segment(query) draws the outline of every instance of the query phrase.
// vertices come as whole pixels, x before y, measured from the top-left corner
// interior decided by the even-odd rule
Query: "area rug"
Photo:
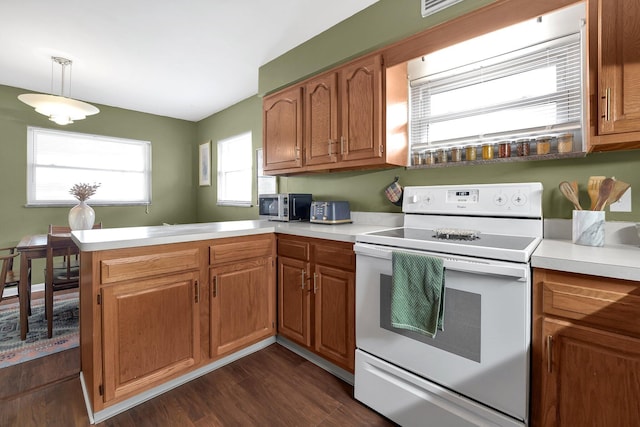
[[[29,330],[25,341],[20,341],[19,314],[19,307],[18,302],[0,306],[0,368],[9,366],[78,346],[79,338],[78,329],[79,315],[78,292],[54,296],[53,338],[47,339],[47,324],[44,313],[45,309],[43,299],[32,300],[32,314],[29,318]]]

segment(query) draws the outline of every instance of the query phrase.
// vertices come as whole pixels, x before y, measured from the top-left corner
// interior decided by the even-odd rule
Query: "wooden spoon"
[[[599,195],[599,190],[601,183],[606,177],[604,176],[590,176],[588,182],[587,191],[591,201],[590,209],[595,211],[595,206],[597,202]]]
[[[578,196],[573,187],[568,181],[563,181],[559,184],[559,188],[561,192],[568,200],[572,202],[576,210],[582,210],[579,201]]]
[[[606,206],[608,200],[613,190],[615,181],[610,178],[606,178],[600,183],[599,194],[598,199],[594,208],[594,210],[599,211],[603,210]]]
[[[626,192],[631,185],[625,182],[619,181],[614,179],[614,185],[606,204],[610,205],[618,201],[622,196]]]

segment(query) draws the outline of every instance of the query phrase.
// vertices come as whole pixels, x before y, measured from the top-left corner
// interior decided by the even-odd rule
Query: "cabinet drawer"
[[[585,277],[568,276],[570,280],[556,280],[563,277],[547,276],[543,282],[542,307],[544,313],[576,320],[592,325],[614,330],[640,335],[640,323],[636,321],[640,316],[640,283],[603,279],[595,280]]]
[[[272,250],[273,246],[273,238],[270,233],[269,235],[263,235],[251,236],[228,239],[222,239],[213,243],[209,248],[209,261],[211,265],[218,265],[230,262],[240,261],[248,259],[273,256]]]
[[[278,255],[286,257],[305,261],[309,261],[310,251],[310,247],[309,242],[305,241],[296,240],[290,239],[286,239],[278,238]]]
[[[315,259],[316,264],[335,267],[347,270],[355,270],[355,254],[353,251],[353,244],[319,244],[315,245]]]
[[[199,248],[193,248],[178,251],[164,252],[134,256],[124,256],[119,258],[105,259],[101,261],[101,283],[105,284],[158,275],[195,269],[199,268]]]

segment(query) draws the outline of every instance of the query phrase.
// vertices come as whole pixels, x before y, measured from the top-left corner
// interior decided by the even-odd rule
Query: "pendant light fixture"
[[[81,120],[90,115],[97,114],[100,110],[93,105],[68,97],[70,90],[71,71],[72,61],[68,59],[60,57],[52,57],[52,93],[53,91],[53,69],[57,63],[61,68],[61,75],[60,96],[43,94],[22,94],[18,96],[19,100],[32,107],[39,113],[45,115],[52,121],[60,125],[64,125],[72,123],[76,120]],[[65,86],[65,79],[68,67],[68,84]]]

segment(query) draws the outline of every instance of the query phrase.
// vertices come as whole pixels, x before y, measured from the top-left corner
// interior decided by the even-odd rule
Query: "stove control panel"
[[[508,183],[504,184],[489,184],[467,185],[404,187],[403,212],[408,213],[468,215],[483,216],[500,216],[538,218],[542,218],[542,183]]]

